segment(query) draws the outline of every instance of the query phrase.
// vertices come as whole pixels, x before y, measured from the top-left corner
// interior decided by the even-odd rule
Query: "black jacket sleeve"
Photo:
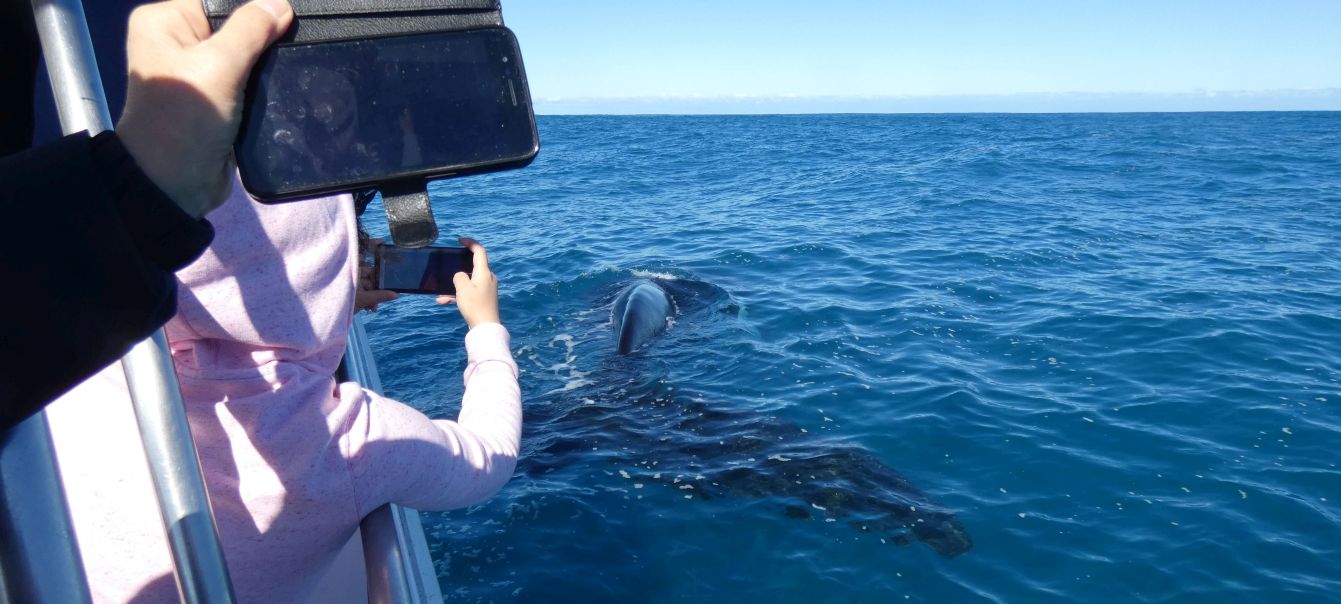
[[[84,132],[27,152],[0,159],[0,207],[6,227],[0,239],[0,280],[3,284],[0,323],[0,429],[7,428],[114,361],[172,317],[176,309],[176,281],[173,273],[199,256],[214,236],[210,223],[190,217],[150,182],[112,132],[105,132],[91,138]]]

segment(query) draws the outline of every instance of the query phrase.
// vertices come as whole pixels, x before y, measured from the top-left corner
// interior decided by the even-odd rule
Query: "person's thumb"
[[[458,294],[471,286],[471,280],[469,275],[464,272],[456,272],[453,278],[453,283]]]
[[[203,44],[213,52],[223,75],[239,88],[262,52],[288,29],[293,19],[293,11],[287,0],[252,0],[232,13],[223,26]]]

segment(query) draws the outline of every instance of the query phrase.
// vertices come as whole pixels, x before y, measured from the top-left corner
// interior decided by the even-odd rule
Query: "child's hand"
[[[362,239],[360,243],[359,266],[358,271],[358,283],[355,294],[354,312],[364,310],[375,313],[379,304],[397,299],[399,295],[392,291],[375,289],[376,285],[373,274],[374,268],[365,264],[366,256],[363,249],[365,244],[369,253],[385,243],[380,239],[368,239],[365,243]],[[364,237],[361,230],[360,235]]]
[[[489,268],[486,249],[474,239],[463,237],[459,239],[460,244],[473,252],[473,270],[471,275],[459,271],[454,277],[456,296],[440,296],[436,299],[439,304],[456,303],[469,328],[487,322],[500,323],[498,305],[497,282]]]
[[[355,293],[355,311],[364,310],[371,312],[376,312],[378,305],[398,298],[398,294],[394,291],[373,289],[372,277],[373,267],[360,267],[359,272],[360,277],[358,287]]]

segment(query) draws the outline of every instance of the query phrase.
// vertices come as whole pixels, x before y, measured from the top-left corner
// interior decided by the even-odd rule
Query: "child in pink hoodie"
[[[457,420],[432,420],[416,410],[350,383],[336,383],[332,377],[343,354],[357,286],[358,260],[355,217],[349,196],[275,205],[254,202],[235,184],[233,197],[209,217],[218,235],[200,260],[180,272],[179,312],[166,328],[236,595],[241,602],[299,602],[311,598],[313,587],[366,514],[388,502],[425,510],[446,510],[475,504],[496,493],[512,474],[518,453],[521,419],[520,394],[507,331],[498,321],[496,284],[480,244],[463,239],[476,252],[473,276],[458,275],[456,303],[468,325],[462,407]],[[62,398],[50,415],[77,536],[96,601],[176,601],[170,559],[119,365],[114,365]]]

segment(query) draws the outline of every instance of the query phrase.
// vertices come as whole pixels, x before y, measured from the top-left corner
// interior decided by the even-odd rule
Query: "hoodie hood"
[[[215,239],[198,261],[179,271],[178,313],[165,327],[180,376],[208,380],[245,381],[261,378],[273,384],[273,370],[287,363],[328,378],[334,373],[342,355],[352,315],[357,278],[357,229],[351,196],[343,195],[278,204],[263,204],[250,197],[236,179],[229,199],[207,217],[215,227]]]

